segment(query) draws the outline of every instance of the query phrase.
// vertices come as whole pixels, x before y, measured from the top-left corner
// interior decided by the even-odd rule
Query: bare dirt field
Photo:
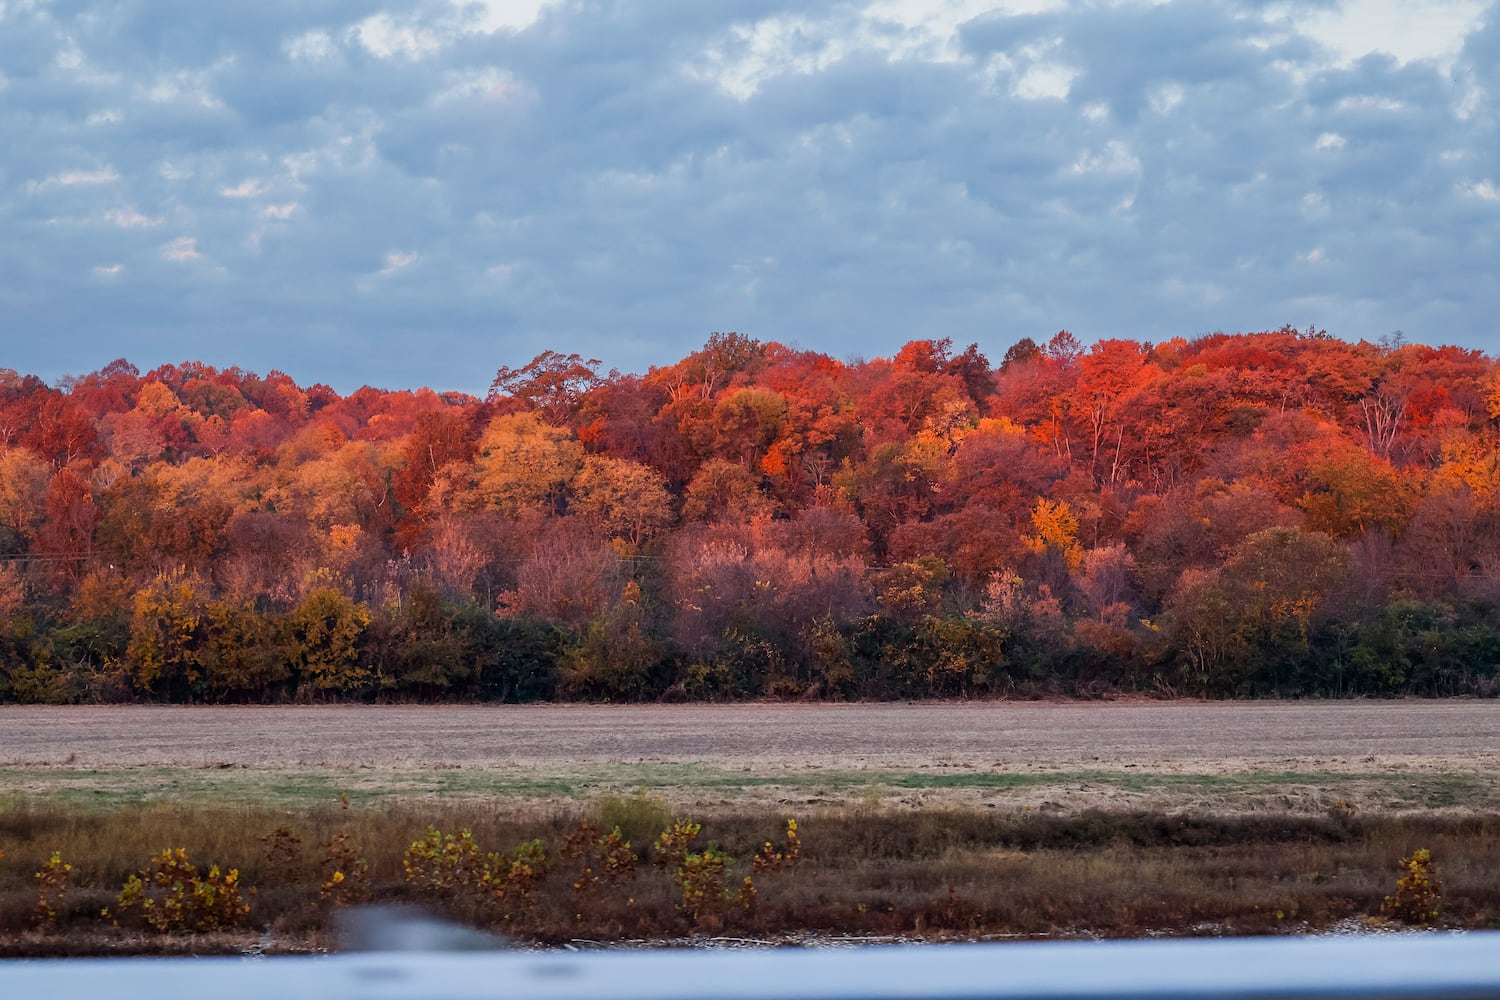
[[[707,761],[765,767],[857,768],[1074,769],[1140,767],[1168,773],[1258,768],[1384,770],[1392,766],[1488,771],[1500,763],[1500,701],[1390,701],[1386,702],[957,703],[800,705],[636,706],[41,707],[0,706],[0,766],[193,767],[220,763],[252,767],[406,767]]]
[[[1387,809],[1500,808],[1500,701],[1392,701],[1388,702],[958,703],[818,705],[625,706],[0,707],[0,790],[212,794],[327,794],[331,789],[404,794],[505,794],[536,799],[585,796],[605,790],[651,787],[677,798],[723,802],[726,797],[816,803],[870,796],[914,805],[982,801],[1067,809],[1093,806],[1321,810],[1337,798]]]

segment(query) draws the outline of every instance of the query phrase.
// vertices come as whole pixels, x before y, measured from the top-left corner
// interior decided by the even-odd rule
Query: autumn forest
[[[20,702],[430,700],[674,700],[1097,696],[1115,693],[1210,697],[1500,694],[1500,367],[1482,352],[1385,340],[1376,345],[1288,327],[1272,332],[1086,346],[1069,334],[1011,345],[998,362],[945,340],[913,340],[891,358],[846,361],[733,333],[712,335],[700,351],[641,375],[603,372],[598,362],[552,352],[496,373],[489,396],[363,388],[348,395],[288,378],[184,362],[143,373],[125,361],[55,384],[0,368],[0,700]]]

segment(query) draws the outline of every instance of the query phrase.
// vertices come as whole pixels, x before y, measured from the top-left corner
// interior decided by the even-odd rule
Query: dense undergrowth
[[[209,599],[190,580],[160,580],[133,594],[133,613],[120,609],[87,621],[39,604],[0,625],[0,701],[49,704],[165,701],[177,703],[655,701],[726,701],[752,699],[887,700],[940,698],[1159,697],[1493,697],[1500,693],[1500,619],[1489,602],[1409,601],[1348,609],[1346,615],[1274,623],[1242,600],[1287,606],[1260,579],[1244,579],[1245,594],[1215,595],[1205,614],[1221,615],[1186,638],[1153,625],[1113,628],[1038,616],[1036,609],[991,603],[964,614],[930,611],[807,621],[802,635],[747,622],[727,624],[709,656],[628,623],[628,615],[576,631],[538,618],[497,616],[475,602],[416,587],[402,601],[375,610],[331,588],[318,589],[291,610],[257,609]],[[1261,569],[1309,543],[1292,532],[1272,532],[1254,540]],[[1293,567],[1278,571],[1288,589],[1302,586]]]
[[[158,804],[101,811],[50,800],[11,799],[0,818],[0,955],[329,948],[335,915],[346,906],[370,901],[415,903],[445,917],[527,942],[674,940],[695,935],[773,936],[804,933],[972,938],[996,935],[1031,936],[1276,933],[1315,930],[1354,920],[1375,928],[1397,922],[1480,928],[1500,925],[1500,816],[1360,816],[1337,803],[1327,817],[1010,812],[983,810],[890,811],[855,806],[822,812],[789,826],[785,817],[732,808],[693,820],[677,817],[660,801],[641,795],[604,800],[587,809],[517,809],[490,802],[410,802],[286,810]]]

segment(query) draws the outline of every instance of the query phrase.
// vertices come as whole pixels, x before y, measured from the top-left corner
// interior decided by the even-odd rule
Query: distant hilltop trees
[[[1019,697],[1136,691],[1171,696],[1497,694],[1500,679],[1500,373],[1482,352],[1403,342],[1357,343],[1290,328],[1152,344],[1108,339],[1087,348],[1069,333],[1010,345],[997,368],[976,345],[914,340],[892,357],[853,362],[723,332],[680,361],[639,374],[601,373],[599,361],[547,351],[520,368],[500,368],[489,396],[363,388],[354,393],[190,362],[142,373],[124,360],[55,386],[0,368],[0,700],[613,699]]]

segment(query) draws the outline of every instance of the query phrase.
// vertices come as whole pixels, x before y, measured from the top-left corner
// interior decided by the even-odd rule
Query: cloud
[[[1461,184],[1460,189],[1465,195],[1485,201],[1494,202],[1500,202],[1500,188],[1491,180],[1487,178],[1481,181]]]
[[[144,367],[194,356],[351,388],[363,383],[485,390],[484,372],[548,348],[585,353],[629,371],[673,360],[725,328],[843,355],[888,353],[913,336],[949,336],[998,356],[1020,336],[1163,337],[1314,321],[1343,336],[1407,335],[1495,350],[1494,167],[1500,156],[1500,9],[1458,0],[1418,0],[1415,7],[1206,0],[1087,2],[956,0],[754,0],[727,6],[692,0],[293,1],[86,0],[76,5],[6,5],[0,16],[0,134],[15,137],[0,168],[0,309],[32,331],[5,362],[52,377],[128,354]]]
[[[1447,67],[1459,56],[1466,36],[1485,15],[1488,0],[1403,0],[1397,4],[1387,0],[1345,0],[1341,4],[1290,5],[1286,16],[1296,30],[1326,47],[1340,64],[1348,65],[1373,52],[1387,53],[1403,63],[1415,60],[1433,60]]]
[[[81,169],[65,170],[38,181],[27,182],[27,193],[34,193],[57,187],[70,187],[80,185],[96,185],[112,183],[119,180],[119,175],[111,166],[97,169]]]
[[[201,256],[197,248],[197,241],[195,237],[184,236],[171,241],[160,248],[161,256],[167,260],[179,262],[194,260]]]
[[[1133,154],[1124,142],[1112,139],[1106,142],[1103,148],[1097,152],[1086,152],[1068,168],[1075,174],[1100,173],[1120,173],[1131,174],[1138,173],[1142,167],[1141,160]]]
[[[403,58],[410,59],[420,59],[435,53],[442,47],[443,41],[438,32],[424,27],[417,21],[400,20],[383,12],[365,19],[355,26],[352,34],[369,53],[381,59]]]
[[[130,208],[123,209],[111,209],[104,214],[105,220],[121,228],[131,228],[154,227],[162,224],[162,219],[158,217],[150,217]]]
[[[382,276],[389,276],[410,267],[420,259],[420,255],[414,252],[399,252],[393,251],[384,256],[384,267],[377,273]]]
[[[316,63],[332,61],[338,54],[338,44],[326,31],[313,30],[289,39],[283,43],[283,52],[294,62]]]
[[[234,185],[227,185],[219,187],[219,194],[224,197],[237,199],[256,198],[265,192],[262,182],[257,179],[249,179]]]
[[[547,8],[554,5],[555,0],[476,0],[455,0],[453,5],[461,17],[466,17],[468,26],[474,31],[491,32],[503,30],[518,31],[528,27],[536,21]]]

